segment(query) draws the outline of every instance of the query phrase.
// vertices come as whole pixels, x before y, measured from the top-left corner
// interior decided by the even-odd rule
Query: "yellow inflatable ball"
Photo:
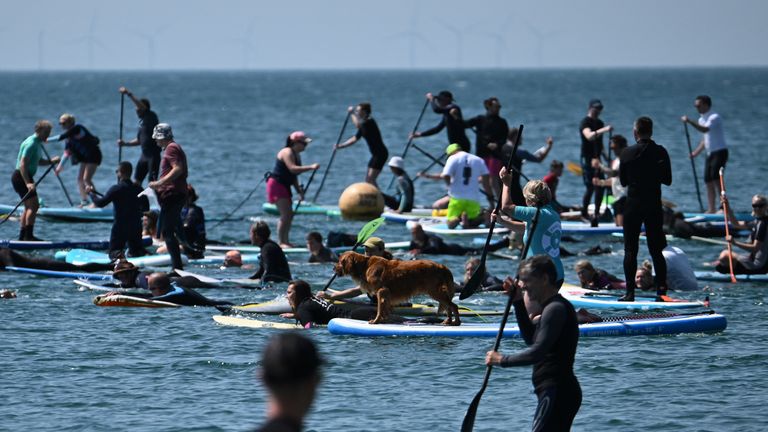
[[[368,183],[363,182],[353,184],[347,187],[340,196],[338,204],[343,218],[348,219],[364,220],[376,218],[380,216],[384,208],[384,200],[380,191],[374,186]]]

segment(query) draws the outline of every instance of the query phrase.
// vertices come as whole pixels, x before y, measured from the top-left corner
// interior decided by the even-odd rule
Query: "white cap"
[[[402,157],[397,156],[393,156],[388,162],[388,166],[397,168],[402,169],[404,169],[404,161]]]

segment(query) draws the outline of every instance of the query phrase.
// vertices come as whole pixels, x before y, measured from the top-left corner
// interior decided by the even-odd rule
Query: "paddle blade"
[[[483,386],[473,399],[470,404],[463,420],[461,428],[461,432],[471,432],[473,429],[477,411],[480,401],[485,389],[485,386]]]
[[[567,170],[575,175],[579,176],[583,175],[582,167],[574,162],[570,161],[566,163],[566,168]]]
[[[370,221],[366,223],[358,234],[357,239],[357,245],[361,244],[367,240],[385,221],[384,217],[380,217]]]
[[[475,270],[472,275],[469,281],[467,282],[462,290],[459,298],[463,300],[469,297],[474,294],[481,285],[483,279],[485,275],[485,264],[483,261]]]

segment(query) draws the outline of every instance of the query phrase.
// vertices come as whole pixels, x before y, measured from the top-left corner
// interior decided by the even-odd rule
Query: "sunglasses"
[[[755,209],[761,208],[765,207],[766,203],[755,203],[757,204],[752,204],[752,208]]]

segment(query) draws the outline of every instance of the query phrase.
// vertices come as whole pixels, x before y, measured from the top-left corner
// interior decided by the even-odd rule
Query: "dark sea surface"
[[[121,85],[150,100],[161,121],[170,123],[189,158],[190,178],[209,217],[222,216],[242,200],[273,165],[275,156],[292,130],[304,130],[315,139],[303,156],[305,163],[319,162],[324,170],[349,105],[369,100],[391,155],[400,153],[429,91],[452,90],[466,118],[482,113],[482,99],[498,96],[510,125],[525,124],[525,148],[534,151],[551,135],[556,143],[546,163],[526,165],[525,171],[532,179],[544,176],[550,160],[579,161],[578,125],[591,98],[603,99],[603,119],[629,138],[634,117],[647,114],[655,121],[655,140],[668,148],[673,161],[673,185],[663,195],[687,211],[698,208],[680,115],[696,116],[692,101],[697,94],[711,94],[715,111],[723,116],[730,152],[726,181],[734,209],[747,212],[751,194],[766,193],[765,127],[768,121],[768,69],[650,69],[646,70],[558,70],[546,71],[332,72],[0,73],[0,141],[5,187],[0,188],[0,203],[15,204],[18,198],[9,184],[20,141],[31,134],[36,119],[54,120],[67,111],[101,138],[104,161],[94,180],[101,191],[114,184]],[[272,331],[221,327],[210,319],[216,311],[200,307],[169,310],[95,307],[92,293],[79,291],[72,282],[2,272],[0,288],[18,289],[18,299],[0,301],[0,430],[112,431],[247,430],[264,420],[265,391],[256,378],[261,351]],[[709,284],[699,291],[676,294],[694,300],[709,295],[714,309],[728,317],[728,329],[720,334],[614,338],[585,338],[580,341],[575,369],[585,396],[574,431],[764,431],[768,356],[765,284]],[[484,354],[492,345],[492,339],[380,338],[337,337],[319,328],[309,332],[327,360],[322,385],[306,424],[310,431],[457,431],[469,403],[482,383]],[[528,430],[536,403],[528,368],[495,369],[479,410],[476,431]],[[345,186],[363,180],[369,151],[364,143],[339,151],[319,202],[334,205]],[[35,234],[48,240],[108,239],[110,223],[67,224],[38,220]],[[239,213],[243,221],[227,222],[209,231],[209,238],[228,241],[247,239],[248,223],[244,217],[260,215],[265,193],[262,185]],[[290,238],[299,245],[309,230],[358,232],[362,223],[318,216],[297,216]],[[599,243],[615,253],[592,258],[596,265],[620,276],[623,244],[607,237],[563,245],[577,252]],[[239,303],[270,300],[282,295],[285,286],[264,290],[224,289],[202,291],[206,295]],[[292,256],[292,273],[319,288],[331,274],[330,266],[305,264],[304,256]],[[698,270],[717,256],[719,246],[677,239]],[[565,172],[558,191],[559,201],[577,203],[583,190],[580,178]],[[47,206],[66,206],[59,184],[48,177],[39,189]],[[442,193],[441,183],[418,181],[416,203],[429,204]],[[403,225],[387,224],[376,233],[388,241],[406,240],[409,234]],[[502,308],[504,296],[476,295],[469,300],[471,307]],[[517,261],[489,259],[489,270],[500,277],[515,272]],[[416,142],[437,156],[447,143],[443,133]],[[250,271],[188,268],[214,277],[243,277]],[[136,116],[126,99],[125,138],[135,136]],[[436,257],[460,277],[465,257]],[[412,174],[430,163],[412,150],[406,164]],[[0,239],[16,238],[18,222],[0,224]],[[74,198],[76,168],[69,166],[61,176]],[[566,281],[575,282],[575,257],[564,259]],[[524,348],[521,340],[507,340],[501,345],[504,353]],[[427,111],[420,130],[438,123],[440,117]],[[139,148],[127,148],[122,155],[132,162],[138,158]],[[62,143],[48,143],[51,154],[61,154]],[[343,289],[352,282],[342,279],[333,286]],[[701,181],[704,157],[699,157],[697,169]],[[264,215],[275,231],[276,217]],[[379,182],[386,185],[390,175],[382,174]],[[695,146],[701,135],[691,130]],[[648,257],[641,244],[641,259]]]

